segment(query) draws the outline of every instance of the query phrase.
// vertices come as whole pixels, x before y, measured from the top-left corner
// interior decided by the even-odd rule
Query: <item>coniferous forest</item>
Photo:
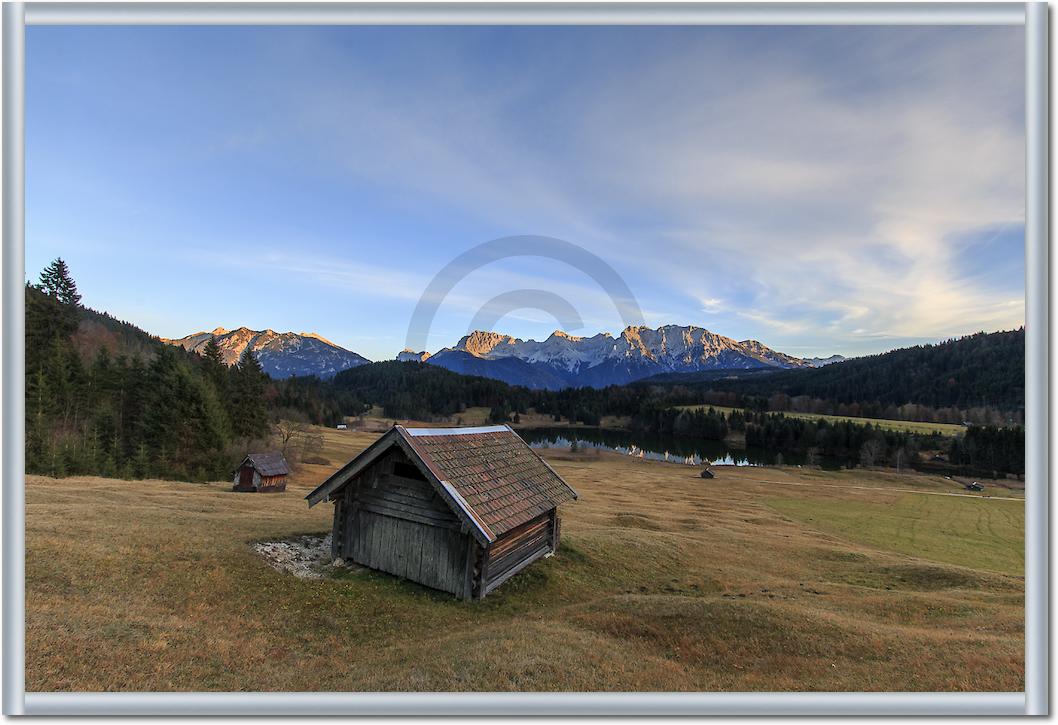
[[[39,283],[26,285],[26,471],[57,476],[87,474],[133,478],[171,478],[196,481],[224,479],[250,447],[268,438],[271,413],[284,407],[302,412],[323,423],[340,418],[335,401],[322,402],[307,384],[275,382],[266,377],[252,354],[246,354],[231,368],[223,363],[215,343],[202,356],[165,344],[129,324],[81,307],[76,285],[64,261],[58,258],[41,273]]]
[[[82,306],[76,283],[65,261],[57,258],[26,291],[26,471],[56,476],[86,474],[131,478],[168,478],[197,481],[223,479],[249,450],[267,448],[280,419],[330,426],[375,406],[390,419],[452,420],[469,407],[487,407],[493,422],[515,421],[531,409],[557,420],[598,426],[604,416],[620,416],[631,429],[653,434],[720,440],[733,433],[751,446],[858,460],[861,465],[897,465],[917,459],[921,451],[943,452],[953,466],[972,471],[1021,474],[1024,469],[1024,433],[1021,427],[1023,332],[977,335],[936,346],[912,348],[813,370],[793,370],[735,380],[656,380],[599,389],[530,390],[487,378],[461,375],[421,362],[380,362],[348,369],[325,381],[313,377],[273,380],[266,376],[254,355],[246,350],[235,366],[227,366],[212,339],[201,355],[167,344],[128,323]],[[929,434],[897,432],[849,421],[829,422],[781,415],[788,410],[936,422],[973,420],[964,436],[952,438]],[[726,413],[706,408],[711,404],[737,409]],[[679,410],[687,405],[703,405],[700,411]]]
[[[659,376],[646,382],[668,386],[685,385],[729,392],[741,400],[766,399],[770,409],[884,418],[959,423],[968,418],[991,415],[1006,422],[1020,422],[1024,404],[1025,332],[1023,328],[1006,332],[978,333],[936,344],[902,348],[882,354],[849,359],[840,364],[698,381],[699,374],[675,374]]]

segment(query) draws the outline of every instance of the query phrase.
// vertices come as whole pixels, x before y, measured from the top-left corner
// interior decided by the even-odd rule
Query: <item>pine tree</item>
[[[80,302],[81,296],[77,291],[77,287],[64,260],[58,257],[40,273],[40,287],[49,295],[59,300],[62,304],[75,306]]]
[[[203,350],[203,358],[222,370],[227,369],[223,362],[222,354],[219,346],[216,340],[215,336],[211,336]]]
[[[247,345],[232,373],[230,413],[233,433],[237,437],[249,440],[263,436],[267,433],[267,411],[264,396],[267,378],[251,349]]]
[[[222,401],[227,400],[228,386],[228,367],[223,360],[222,352],[215,337],[211,337],[203,349],[203,369],[206,378],[212,382],[219,397]]]
[[[149,449],[145,443],[140,443],[136,448],[134,455],[129,466],[131,474],[130,477],[145,478],[149,476],[152,471],[152,464]]]

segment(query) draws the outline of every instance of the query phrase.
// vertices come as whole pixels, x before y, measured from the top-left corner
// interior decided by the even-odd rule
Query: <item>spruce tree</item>
[[[264,396],[267,378],[251,349],[247,345],[232,373],[231,398],[230,414],[233,432],[237,437],[249,440],[263,436],[267,431],[267,411]]]
[[[222,354],[219,346],[216,340],[215,336],[211,336],[203,350],[203,356],[205,360],[222,369],[226,369],[222,358]]]
[[[40,273],[40,286],[48,295],[57,299],[63,304],[75,306],[80,302],[81,296],[77,291],[77,287],[64,260],[58,257]]]
[[[205,346],[202,353],[203,361],[203,370],[207,379],[211,381],[220,401],[226,401],[228,396],[228,368],[223,359],[222,352],[215,337],[211,337]]]

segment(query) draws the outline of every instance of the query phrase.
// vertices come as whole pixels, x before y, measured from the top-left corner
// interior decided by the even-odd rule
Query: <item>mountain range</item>
[[[276,332],[272,330],[257,331],[242,327],[232,331],[219,327],[210,332],[199,332],[177,339],[162,338],[163,342],[201,353],[210,339],[215,339],[221,351],[224,362],[229,365],[235,364],[248,346],[253,351],[266,374],[275,379],[313,375],[325,379],[331,378],[340,371],[370,363],[367,358],[339,346],[314,333]]]
[[[738,341],[695,326],[667,325],[654,329],[643,326],[630,326],[615,337],[606,332],[583,338],[555,330],[545,341],[525,340],[494,332],[475,331],[461,338],[457,344],[434,353],[403,350],[396,359],[431,364],[460,374],[481,376],[532,389],[560,389],[570,387],[601,387],[624,384],[663,374],[729,370],[775,370],[821,366],[845,359],[840,357],[801,359],[772,349],[755,340]],[[210,338],[216,339],[226,364],[234,364],[248,346],[253,350],[266,373],[275,378],[314,375],[326,380],[343,370],[369,363],[368,359],[312,333],[257,331],[242,327],[234,330],[219,329],[162,341],[201,353]]]
[[[738,341],[695,326],[666,325],[655,329],[642,326],[629,326],[616,337],[606,333],[581,338],[557,330],[544,341],[524,340],[493,332],[475,331],[461,338],[457,344],[433,354],[406,350],[397,355],[397,360],[426,362],[458,373],[483,376],[534,389],[558,389],[568,387],[601,387],[625,384],[664,373],[686,373],[713,370],[759,370],[815,367],[836,360],[832,358],[804,360],[774,350],[755,340]]]

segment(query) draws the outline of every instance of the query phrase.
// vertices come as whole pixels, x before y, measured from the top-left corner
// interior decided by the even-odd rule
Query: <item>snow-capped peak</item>
[[[568,373],[578,373],[607,363],[636,368],[653,369],[657,372],[688,372],[709,369],[741,369],[763,367],[799,367],[805,364],[798,359],[773,350],[754,340],[739,342],[697,326],[664,325],[655,329],[642,325],[629,325],[615,339],[607,333],[601,333],[589,338],[576,336],[557,330],[542,342],[521,339],[495,332],[475,331],[462,338],[453,349],[486,359],[515,357],[530,363],[543,364]]]
[[[414,361],[415,362],[424,362],[430,357],[430,353],[425,351],[416,352],[408,348],[407,347],[396,355],[396,360],[404,362]]]

